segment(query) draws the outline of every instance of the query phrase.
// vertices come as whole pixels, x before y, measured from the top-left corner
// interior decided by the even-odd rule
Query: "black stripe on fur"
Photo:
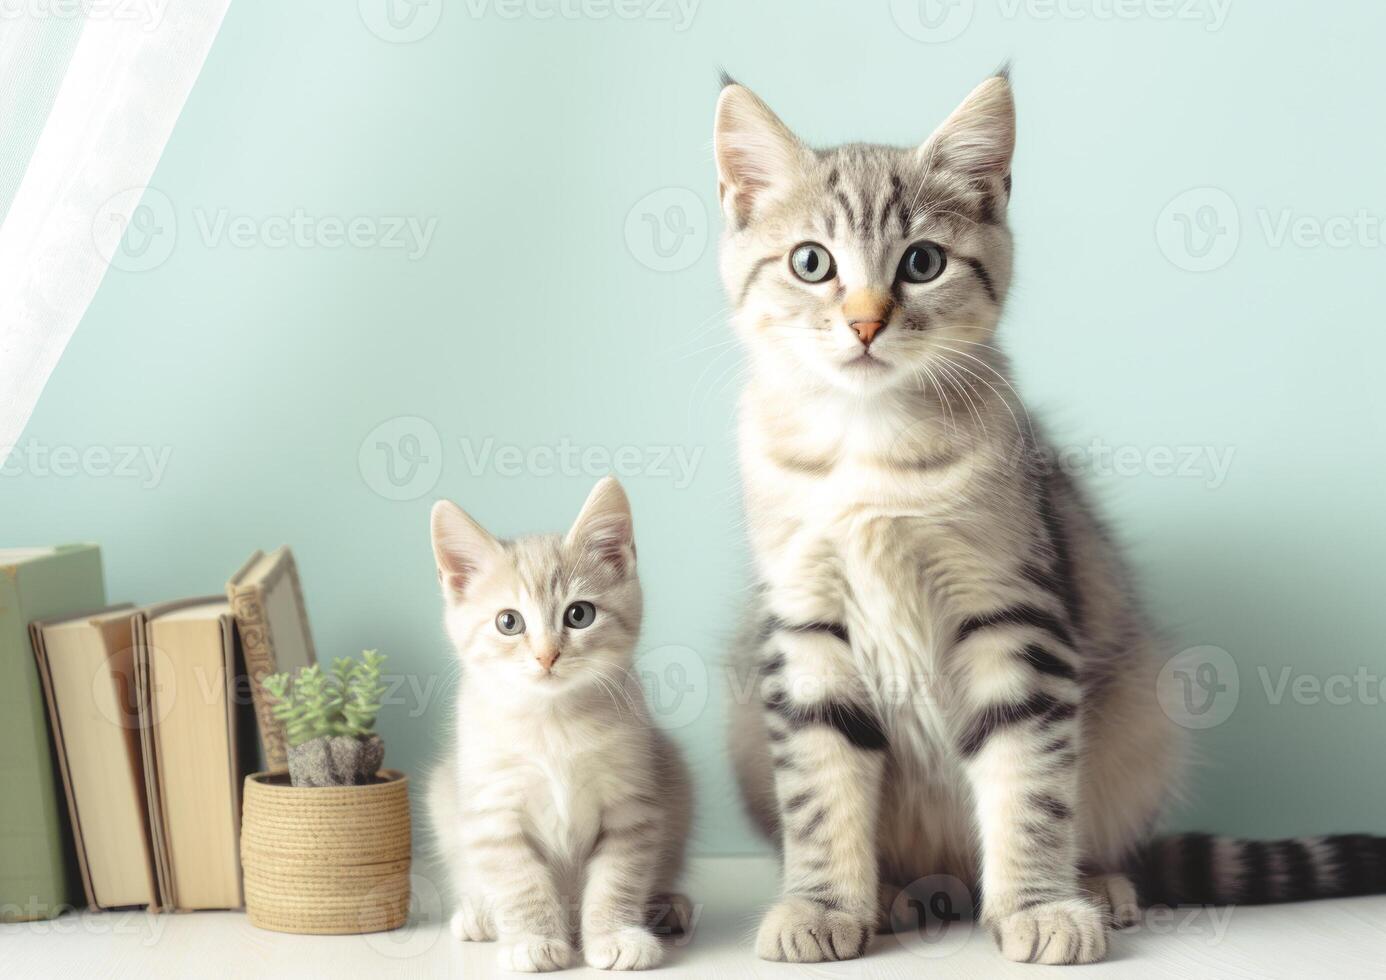
[[[1061,471],[1054,470],[1038,479],[1036,486],[1038,515],[1048,537],[1050,566],[1047,571],[1033,566],[1027,570],[1032,580],[1059,598],[1064,606],[1070,626],[1081,632],[1083,621],[1083,604],[1078,590],[1066,526],[1054,500],[1056,484],[1060,490],[1067,485],[1067,479]]]
[[[966,727],[959,741],[959,750],[966,759],[976,755],[995,732],[1038,718],[1048,723],[1072,716],[1076,711],[1076,706],[1059,701],[1050,694],[1039,692],[1020,702],[994,704],[981,711]]]
[[[764,706],[781,717],[792,726],[811,725],[822,725],[835,729],[854,747],[865,750],[881,750],[887,746],[888,741],[881,723],[870,710],[844,701],[833,701],[811,705],[791,705],[783,693],[777,692],[764,699]]]
[[[1133,875],[1143,905],[1205,905],[1286,903],[1324,898],[1386,893],[1386,837],[1357,834],[1265,841],[1215,837],[1194,832],[1152,841],[1139,856]],[[1218,850],[1228,855],[1226,867],[1214,868],[1213,856]]]
[[[1076,682],[1080,679],[1077,669],[1050,651],[1037,645],[1031,644],[1022,651],[1021,656],[1029,665],[1039,673],[1058,677]]]
[[[830,634],[845,643],[849,641],[849,635],[845,626],[836,623],[826,622],[789,623],[782,620],[772,618],[768,623],[767,632],[782,631],[796,633],[810,633],[821,632]]]
[[[989,299],[994,303],[999,301],[992,278],[986,268],[980,260],[969,256],[961,256],[962,260],[970,267],[981,284]]]
[[[1033,627],[1047,632],[1066,646],[1073,647],[1073,641],[1070,632],[1057,616],[1030,604],[1020,604],[971,617],[958,627],[955,644],[960,644],[973,634],[982,630],[1002,626],[1020,626]]]

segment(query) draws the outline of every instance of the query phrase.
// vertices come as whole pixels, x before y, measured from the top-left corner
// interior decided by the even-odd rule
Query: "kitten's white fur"
[[[450,924],[457,939],[500,942],[500,965],[520,972],[561,969],[573,961],[575,935],[588,965],[606,969],[644,969],[661,963],[664,951],[651,925],[674,929],[688,926],[688,900],[674,893],[690,819],[690,786],[677,750],[653,724],[631,666],[642,610],[629,505],[617,481],[608,478],[597,485],[567,536],[541,535],[500,542],[453,504],[441,501],[433,510],[432,537],[445,599],[445,627],[463,665],[457,693],[456,743],[429,783],[429,811],[434,833],[450,872],[457,907]],[[565,625],[564,611],[577,600],[595,604],[596,620],[581,630]],[[518,611],[526,624],[523,633],[504,636],[495,623],[502,610]]]

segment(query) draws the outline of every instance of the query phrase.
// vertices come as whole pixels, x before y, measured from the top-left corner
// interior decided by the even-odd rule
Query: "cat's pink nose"
[[[856,289],[847,295],[843,303],[842,312],[849,326],[864,346],[869,346],[877,334],[884,329],[892,309],[892,302],[889,296],[875,289],[869,288]]]
[[[851,328],[856,334],[863,345],[869,346],[877,333],[884,329],[884,321],[879,320],[863,321],[858,320],[850,323]]]
[[[543,649],[536,654],[536,660],[545,672],[549,671],[559,657],[559,651],[556,646],[552,646]]]

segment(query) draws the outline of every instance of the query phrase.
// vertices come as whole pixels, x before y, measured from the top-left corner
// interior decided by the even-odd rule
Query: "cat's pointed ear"
[[[935,170],[957,173],[965,177],[986,180],[1003,180],[1009,175],[1015,143],[1016,128],[1014,102],[1008,75],[1004,70],[976,87],[968,96],[919,148],[917,152]]]
[[[580,548],[608,563],[624,574],[634,566],[635,556],[631,510],[624,490],[616,479],[608,476],[599,481],[589,495],[565,540],[565,545],[571,548]]]
[[[469,583],[502,552],[501,545],[493,536],[455,504],[446,500],[439,500],[431,510],[431,538],[440,581],[446,592],[458,596],[462,595]]]
[[[719,196],[725,216],[738,228],[744,226],[758,203],[778,186],[791,182],[803,172],[809,151],[765,103],[747,88],[727,79],[717,102],[714,130],[714,146],[719,182]]]

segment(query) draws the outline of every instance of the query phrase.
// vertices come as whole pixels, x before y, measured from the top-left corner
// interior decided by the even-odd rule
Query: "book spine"
[[[268,771],[276,772],[287,770],[287,748],[282,724],[273,716],[273,699],[263,687],[263,678],[276,672],[277,668],[273,655],[264,603],[264,595],[261,589],[249,586],[233,590],[230,596],[233,614],[239,632],[248,675],[252,698]]]
[[[47,712],[27,626],[32,621],[105,605],[99,553],[94,547],[71,547],[42,558],[0,568],[0,921],[50,918],[67,909],[82,896],[66,806],[57,776],[57,761],[48,728]]]

